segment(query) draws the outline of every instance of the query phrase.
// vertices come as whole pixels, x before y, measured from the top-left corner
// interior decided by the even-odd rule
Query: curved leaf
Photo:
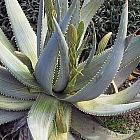
[[[90,101],[85,101],[76,103],[76,107],[82,111],[89,114],[93,115],[102,116],[113,116],[122,114],[133,111],[139,108],[140,108],[140,102],[131,103],[125,104],[118,104],[114,105],[112,104],[108,104],[100,103],[92,100]]]
[[[37,64],[35,71],[35,73],[37,80],[44,89],[48,91],[47,92],[48,94],[52,94],[52,85],[54,70],[59,49],[58,47],[57,32],[55,32],[50,39],[44,50],[44,51],[40,57],[40,58]],[[70,20],[75,8],[76,2],[78,0],[74,0],[71,6],[67,12],[64,18],[61,22],[60,24],[61,30],[63,33],[65,32]]]
[[[25,65],[10,51],[2,44],[0,42],[0,58],[1,60],[4,64],[16,78],[24,84],[30,87],[35,87],[37,88],[38,86],[35,80],[35,79],[31,74],[26,65]]]
[[[11,97],[12,97],[20,99],[27,99],[27,100],[36,98],[38,94],[33,93],[33,94],[30,93],[27,87],[26,87],[14,78],[4,67],[0,67],[0,93],[6,96]]]
[[[135,99],[135,95],[136,97],[140,92],[140,85],[139,87],[140,83],[140,80],[137,81],[131,86],[117,93],[109,95],[102,95],[93,100],[93,102],[96,102],[106,104],[113,104],[113,105],[117,104],[121,104],[130,102],[134,97]]]
[[[132,38],[127,48],[124,53],[123,59],[118,72],[117,73],[114,79],[115,82],[118,87],[122,84],[131,73],[136,67],[138,64],[140,60],[140,49],[139,44],[140,40],[140,36],[135,36],[137,37]]]
[[[60,54],[60,69],[58,78],[53,89],[55,90],[53,91],[59,92],[63,90],[64,90],[64,89],[66,86],[68,82],[69,78],[69,61],[68,50],[68,46],[65,40],[65,38],[56,20],[54,19],[55,26],[57,31],[57,37],[59,46]]]
[[[103,5],[104,0],[97,0],[99,1],[95,0],[87,0],[89,1],[85,1],[81,9],[81,21],[83,21],[85,25],[85,31],[89,23],[93,16],[94,16],[101,5],[102,3]]]
[[[34,67],[35,67],[37,60],[37,47],[36,36],[28,21],[19,4],[17,0],[5,0],[5,1],[7,12],[9,16],[14,33],[16,37],[16,39],[18,46],[23,53],[29,57],[32,62],[33,66]]]
[[[64,16],[61,22],[60,23],[60,27],[63,33],[65,33],[65,32],[70,21],[76,7],[77,1],[79,0],[73,0],[72,3]]]
[[[107,49],[107,50],[99,55],[94,56],[90,62],[90,63],[85,64],[87,63],[86,62],[84,62],[81,64],[79,64],[79,68],[82,64],[83,65],[87,65],[82,67],[85,67],[84,68],[82,72],[83,76],[79,75],[77,78],[77,80],[75,86],[74,91],[78,91],[79,90],[87,84],[92,78],[93,77],[95,77],[97,73],[98,73],[103,70],[104,67],[109,56],[111,52],[111,49]]]
[[[73,110],[72,115],[72,122],[71,126],[76,132],[80,133],[81,137],[87,140],[116,140],[120,139],[121,140],[129,137],[129,134],[121,134],[111,131],[108,129],[103,127],[95,121],[94,120],[93,122],[94,118],[90,118],[89,116],[84,114],[77,110]]]
[[[7,97],[0,95],[0,109],[10,110],[17,111],[26,110],[30,108],[32,106],[33,102],[34,101],[28,101],[15,99]]]
[[[56,111],[58,107],[58,102],[55,98],[45,95],[40,95],[35,102],[32,107],[28,115],[28,119],[27,120],[29,128],[34,139],[35,140],[48,140],[51,127],[53,121],[55,116]]]
[[[133,60],[133,61],[129,63],[124,67],[120,69],[119,70],[116,75],[114,79],[114,81],[117,87],[121,86],[132,72],[137,66],[138,65],[140,61],[140,57],[137,58]]]
[[[34,71],[34,70],[32,66],[31,60],[24,54],[20,52],[16,51],[14,51],[14,55],[24,64],[28,67],[29,70],[32,74]]]
[[[45,40],[48,28],[47,27],[47,18],[45,14],[44,13],[44,0],[40,0],[39,9],[38,19],[37,28],[37,56],[39,57],[42,51],[43,51],[44,45]]]
[[[95,15],[97,11],[101,5],[102,3],[103,5],[104,0],[97,0],[99,1],[95,0],[89,0],[87,1],[88,0],[84,1],[84,3],[81,9],[81,17],[80,15],[81,19],[79,20],[84,22],[84,30],[80,40],[79,47],[78,48],[81,46],[83,39],[89,23],[94,15]]]
[[[0,29],[0,41],[6,48],[7,46],[7,50],[8,49],[12,52],[15,50],[13,46],[11,44],[8,39],[5,35],[1,28]]]
[[[67,104],[63,103],[59,103],[58,110],[57,108],[55,119],[52,124],[53,126],[53,128],[51,132],[50,133],[49,140],[67,140],[69,135],[69,129],[71,117],[71,107]]]
[[[111,82],[118,70],[123,56],[124,50],[124,41],[126,37],[127,29],[128,11],[128,2],[126,2],[124,6],[124,7],[121,19],[118,35],[111,53],[108,60],[107,61],[105,65],[105,66],[104,70],[99,73],[95,78],[91,79],[92,80],[80,90],[72,96],[69,96],[69,97],[64,100],[66,100],[70,102],[76,102],[85,100],[89,100],[93,99],[97,97],[101,94],[103,93],[103,92]]]
[[[27,111],[21,111],[17,112],[11,111],[0,110],[0,125],[3,124],[13,121],[14,121],[26,115],[27,115]]]

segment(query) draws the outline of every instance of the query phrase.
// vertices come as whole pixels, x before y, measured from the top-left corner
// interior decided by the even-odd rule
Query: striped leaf
[[[24,64],[28,67],[29,70],[32,74],[34,71],[34,70],[32,66],[31,60],[24,54],[18,51],[14,51],[14,55]]]
[[[33,102],[34,101],[28,101],[15,99],[7,97],[0,95],[0,109],[10,110],[17,111],[26,110],[30,108],[32,106]]]
[[[7,12],[9,16],[14,33],[16,38],[17,44],[20,49],[23,53],[29,57],[33,65],[33,69],[35,67],[37,60],[37,47],[36,36],[28,21],[19,4],[17,0],[5,0],[5,1]]]
[[[54,120],[55,114],[58,107],[58,101],[54,98],[50,97],[46,95],[40,95],[35,102],[32,107],[28,115],[28,120],[27,118],[28,125],[34,140],[48,140],[49,136],[49,134],[53,120]]]
[[[1,43],[0,44],[0,58],[3,63],[10,71],[19,81],[25,85],[29,86],[30,87],[38,87],[37,82],[36,84],[35,78],[31,74],[29,70],[26,65],[25,65],[10,51]]]
[[[7,50],[8,49],[12,52],[15,50],[13,46],[11,44],[8,39],[5,35],[1,28],[0,29],[0,41],[6,48],[7,46]]]
[[[4,67],[0,67],[0,93],[8,97],[11,97],[19,99],[27,99],[27,100],[36,98],[38,94],[34,93],[33,94],[29,92],[29,89],[22,84],[9,73],[8,70],[7,71]]]
[[[47,90],[48,95],[49,94],[52,94],[52,83],[53,79],[54,71],[59,50],[58,46],[59,46],[57,38],[57,32],[55,32],[50,39],[48,43],[49,44],[46,44],[44,51],[40,57],[39,61],[38,62],[35,70],[35,74],[38,82],[45,90]],[[72,4],[66,14],[64,18],[61,22],[60,24],[61,30],[64,33],[66,30],[70,20],[75,8],[76,2],[78,0],[74,0]]]
[[[99,73],[95,78],[91,79],[92,80],[80,90],[72,96],[70,96],[64,100],[66,100],[72,102],[76,102],[85,100],[89,100],[93,99],[97,97],[101,94],[103,93],[103,92],[108,86],[111,82],[118,70],[123,56],[124,51],[124,47],[125,47],[124,43],[126,36],[127,31],[128,13],[128,2],[126,2],[124,6],[124,7],[121,19],[118,35],[111,53],[109,58],[106,63],[105,66],[104,70]]]
[[[133,61],[129,63],[124,67],[120,68],[115,77],[114,80],[117,87],[121,86],[132,72],[137,66],[138,65],[140,61],[140,57],[137,58],[133,60]]]
[[[102,3],[103,5],[104,0],[97,0],[99,1],[95,0],[87,0],[89,1],[85,1],[81,9],[81,21],[83,21],[85,25],[85,32],[86,30],[86,29],[93,16],[94,16],[101,5]]]
[[[136,67],[138,65],[140,58],[140,49],[139,44],[140,40],[140,36],[135,36],[137,37],[132,38],[127,48],[124,53],[123,59],[120,66],[119,70],[116,75],[114,79],[115,82],[117,86],[120,86],[126,79]]]
[[[112,105],[118,104],[122,104],[130,102],[132,99],[140,93],[140,85],[139,87],[140,83],[140,80],[137,81],[131,86],[117,93],[109,95],[102,95],[98,97],[95,99],[94,98],[94,102],[96,102],[106,104],[114,104]]]
[[[77,78],[77,80],[75,86],[74,91],[78,91],[79,90],[89,82],[92,78],[96,76],[96,74],[103,70],[104,66],[105,66],[106,62],[107,61],[109,56],[111,52],[111,49],[109,49],[107,50],[101,54],[99,55],[97,55],[94,57],[93,58],[89,64],[87,64],[87,66],[82,66],[83,67],[84,67],[83,71],[82,72],[83,76],[79,75]],[[80,64],[79,67],[81,67],[81,64],[82,65],[86,65],[86,63],[87,62]]]
[[[84,28],[85,26],[84,31],[82,35],[80,41],[78,49],[81,45],[83,40],[83,39],[89,23],[94,15],[95,15],[97,11],[101,5],[102,3],[103,5],[104,0],[97,0],[99,1],[95,0],[87,0],[89,1],[84,1],[84,3],[81,9],[81,17],[80,15],[81,19],[79,20],[84,22]]]
[[[99,116],[112,116],[119,115],[129,112],[133,111],[139,108],[140,108],[140,102],[137,102],[125,104],[114,104],[116,105],[110,104],[106,104],[105,102],[105,104],[101,102],[97,102],[93,100],[89,101],[85,101],[76,103],[76,107],[80,110],[88,114]]]
[[[53,124],[53,128],[52,130],[49,137],[49,140],[67,140],[69,135],[69,129],[71,117],[71,107],[67,104],[63,103],[59,103],[59,106],[56,112],[55,120],[53,121],[52,126]]]

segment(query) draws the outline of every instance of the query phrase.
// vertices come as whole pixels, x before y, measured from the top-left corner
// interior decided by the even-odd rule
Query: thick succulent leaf
[[[33,66],[34,67],[35,67],[37,60],[37,47],[36,36],[28,21],[19,4],[17,0],[5,0],[5,1],[7,12],[9,16],[14,33],[16,37],[16,39],[18,46],[23,53],[29,57],[32,62]]]
[[[119,115],[129,112],[133,111],[139,108],[140,108],[140,102],[131,103],[125,104],[118,104],[114,105],[110,104],[99,103],[95,101],[91,100],[92,101],[85,101],[76,103],[76,107],[80,110],[84,112],[92,115],[103,116],[112,116]]]
[[[80,1],[78,0],[76,6],[74,13],[71,19],[70,23],[77,27],[78,27],[80,20]]]
[[[136,95],[140,93],[140,80],[138,80],[131,86],[115,94],[107,95],[102,95],[97,98],[90,101],[82,102],[77,103],[78,107],[82,110],[88,113],[99,115],[111,115],[115,114],[117,115],[121,113],[121,114],[135,109],[138,108],[140,103],[139,96],[131,102],[134,104],[123,104],[130,102]],[[120,106],[120,111],[119,109]],[[113,110],[114,108],[114,112]],[[102,111],[104,112],[101,112]]]
[[[0,58],[1,60],[4,64],[16,78],[24,84],[28,86],[37,87],[38,87],[34,77],[31,74],[29,70],[26,65],[25,65],[12,53],[2,44],[0,42]]]
[[[45,40],[48,28],[47,27],[47,18],[44,11],[44,0],[40,0],[39,7],[38,21],[37,26],[37,56],[39,57],[41,53],[43,50]]]
[[[63,19],[63,18],[67,12],[68,8],[68,0],[59,0],[59,2],[61,9],[61,19]]]
[[[98,48],[96,52],[97,56],[100,52],[101,54],[105,49],[112,34],[112,32],[107,33],[104,37],[103,37],[99,43]]]
[[[50,140],[67,140],[68,138],[69,133],[69,129],[71,117],[71,108],[68,104],[64,103],[59,103],[58,109],[57,109],[56,113],[55,118],[52,125],[53,125],[53,128],[50,134],[49,139]]]
[[[120,69],[119,70],[116,75],[114,79],[116,86],[118,87],[124,83],[122,82],[126,82],[125,81],[132,72],[136,67],[139,63],[140,61],[140,57],[137,58],[128,64],[124,67]]]
[[[21,99],[27,99],[27,100],[36,98],[38,94],[34,93],[32,95],[29,91],[29,89],[22,84],[9,73],[8,70],[4,69],[6,68],[0,67],[0,93],[8,97],[11,97]]]
[[[111,131],[108,129],[103,127],[98,123],[95,121],[94,122],[94,118],[89,117],[89,116],[84,114],[77,110],[73,110],[72,115],[72,122],[71,126],[76,132],[80,133],[80,134],[83,139],[90,140],[119,140],[119,139],[121,140],[129,137],[129,135],[127,134],[122,134],[116,133],[112,131]]]
[[[72,102],[76,102],[80,101],[93,99],[97,97],[101,94],[103,93],[103,92],[108,86],[111,82],[117,72],[118,68],[119,68],[123,55],[124,51],[124,47],[125,47],[124,43],[126,36],[127,30],[128,12],[128,2],[126,2],[124,6],[124,7],[121,19],[118,35],[111,53],[108,60],[107,61],[105,65],[105,67],[95,78],[91,79],[91,81],[80,90],[73,95],[74,96],[70,96],[65,100]]]
[[[139,44],[140,40],[140,35],[138,36],[137,36],[132,39],[131,40],[126,50],[125,50],[122,62],[120,66],[120,68],[124,67],[129,63],[133,61],[135,59],[140,56],[139,53],[140,55],[139,51],[140,52]]]
[[[97,0],[99,1],[95,0],[89,0],[87,1],[89,2],[85,1],[81,9],[81,21],[83,21],[85,25],[85,31],[89,23],[93,16],[94,16],[101,5],[102,3],[103,5],[104,0]]]
[[[33,101],[28,101],[15,99],[3,96],[4,95],[0,95],[0,109],[10,110],[17,111],[29,109],[32,105],[33,103]]]
[[[61,22],[60,21],[60,26],[63,33],[65,33],[66,30],[70,21],[72,16],[74,13],[76,6],[78,0],[73,0],[73,1],[71,5],[64,16]]]
[[[132,39],[131,40],[127,48],[124,53],[123,59],[118,72],[115,77],[114,80],[117,86],[120,86],[126,79],[136,67],[138,65],[140,58],[140,49],[139,44],[140,40],[140,36],[137,36]]]
[[[52,94],[52,84],[54,72],[55,65],[59,50],[58,46],[59,46],[57,38],[57,32],[55,32],[50,39],[48,43],[49,44],[46,44],[44,51],[40,57],[40,58],[37,64],[35,71],[35,73],[37,80],[44,89],[48,91],[47,92],[48,94]],[[73,14],[76,3],[77,0],[74,0],[72,4],[66,14],[64,18],[61,22],[60,24],[61,30],[63,33],[65,32],[71,18],[72,14]]]
[[[24,64],[28,67],[29,70],[32,74],[34,71],[34,70],[32,66],[31,60],[24,54],[18,51],[14,51],[15,56]]]
[[[3,45],[7,47],[7,49],[8,49],[12,52],[15,50],[13,46],[11,44],[8,39],[5,35],[1,28],[0,29],[0,41]]]
[[[53,86],[54,86],[59,76],[60,66],[60,55],[59,53],[56,61],[56,63],[54,71],[53,82]]]
[[[54,18],[54,22],[56,27],[57,33],[57,37],[59,46],[60,54],[60,70],[58,78],[53,89],[55,90],[53,91],[59,92],[63,90],[64,90],[64,89],[66,86],[68,82],[69,78],[69,62],[70,62],[68,54],[68,46],[65,40],[65,38],[56,20]]]
[[[95,0],[87,0],[89,1],[84,1],[84,3],[81,9],[81,17],[80,15],[81,19],[79,20],[84,22],[84,28],[85,26],[84,31],[82,35],[80,41],[78,49],[81,45],[85,34],[85,33],[89,23],[94,15],[95,15],[97,11],[101,5],[102,3],[103,5],[104,0],[97,0],[99,1]]]
[[[20,111],[16,112],[14,111],[10,111],[0,110],[0,126],[1,124],[5,124],[5,123],[13,121],[18,119],[26,115],[27,115],[27,111]]]
[[[140,85],[139,87],[140,83],[140,80],[137,81],[131,86],[117,93],[109,95],[102,95],[93,100],[93,102],[107,104],[114,104],[112,105],[119,104],[127,103],[129,102],[136,96],[140,93]]]
[[[133,40],[134,36],[131,36],[131,41],[133,42],[129,45],[128,45],[130,42],[130,37],[127,37],[125,40],[125,45],[126,49],[123,56],[123,60],[122,61],[119,69],[116,75],[114,80],[117,86],[121,85],[126,79],[128,75],[132,72],[132,70],[136,67],[137,63],[136,60],[137,62],[139,58],[137,58],[139,55],[139,43],[138,45],[139,39],[140,37],[138,36],[134,39]],[[85,66],[82,66],[83,67],[85,67],[85,68],[82,72],[84,76],[82,77],[79,76],[77,80],[76,86],[77,88],[75,89],[80,89],[92,78],[90,77],[94,77],[97,72],[99,71],[103,64],[103,63],[109,54],[108,50],[95,57],[89,62],[91,63],[87,63],[87,65],[85,61],[82,65],[86,65],[86,67]],[[101,61],[100,63],[95,61],[99,60]],[[92,71],[92,73],[89,73],[89,71]],[[98,60],[97,58],[99,57],[100,59]],[[80,81],[84,81],[85,82],[80,82]],[[81,64],[80,63],[80,66],[81,68]],[[131,58],[130,56],[131,54]],[[135,50],[137,51],[134,51]]]
[[[47,94],[52,94],[52,82],[54,73],[54,69],[56,64],[56,61],[58,54],[59,49],[58,46],[59,45],[57,39],[57,35],[58,34],[54,33],[48,43],[45,49],[44,48],[44,52],[42,53],[36,66],[35,73],[36,78],[38,82],[47,92]]]
[[[97,55],[94,57],[93,58],[90,63],[88,63],[84,62],[79,65],[79,67],[84,67],[83,71],[82,72],[83,76],[79,75],[77,78],[77,80],[75,86],[74,91],[78,91],[79,90],[87,84],[91,79],[91,78],[96,76],[98,72],[99,73],[101,71],[102,71],[111,52],[111,49],[107,49],[106,51],[99,55]],[[87,65],[87,66],[84,65],[88,64]]]
[[[49,132],[51,131],[50,129],[55,116],[56,111],[58,107],[58,102],[55,98],[45,95],[40,95],[35,102],[32,107],[28,115],[28,119],[27,120],[29,128],[31,132],[32,136],[34,140],[48,140],[49,136]]]

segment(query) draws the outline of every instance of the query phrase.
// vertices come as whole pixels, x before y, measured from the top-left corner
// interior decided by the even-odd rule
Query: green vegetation
[[[70,140],[74,139],[72,135],[69,132],[70,127],[82,135],[80,136],[86,139],[109,139],[113,140],[118,139],[126,139],[136,134],[121,134],[110,131],[91,119],[91,115],[100,116],[115,116],[132,111],[140,107],[140,101],[136,101],[140,88],[140,79],[130,87],[118,92],[117,88],[125,81],[127,77],[140,61],[140,47],[139,49],[140,36],[135,33],[127,37],[128,9],[128,1],[125,0],[120,21],[118,34],[113,47],[105,50],[107,43],[110,40],[111,32],[103,37],[98,46],[96,46],[96,32],[93,36],[94,41],[90,44],[92,49],[91,50],[88,58],[83,62],[79,62],[79,58],[87,43],[84,38],[88,26],[92,18],[96,13],[100,6],[105,0],[89,0],[84,2],[80,9],[80,0],[73,0],[69,8],[67,0],[56,0],[54,4],[52,0],[40,0],[37,28],[37,35],[33,30],[30,25],[17,0],[5,0],[7,12],[16,38],[17,46],[21,52],[15,50],[1,29],[0,32],[0,59],[5,67],[1,66],[0,69],[0,91],[3,95],[0,95],[0,124],[2,124],[16,120],[22,117],[27,117],[27,123],[34,140]],[[110,94],[110,89],[115,89],[113,94]],[[85,114],[86,112],[89,116]]]

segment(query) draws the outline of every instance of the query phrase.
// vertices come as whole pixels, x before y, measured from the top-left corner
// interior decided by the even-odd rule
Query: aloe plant
[[[131,37],[126,37],[127,30],[128,10],[128,0],[125,1],[117,37],[113,47],[105,50],[106,45],[112,33],[107,34],[101,41],[98,46],[97,52],[95,54],[96,46],[96,35],[93,36],[94,40],[92,45],[92,49],[88,58],[84,62],[78,63],[78,61],[84,45],[84,36],[89,23],[96,12],[104,1],[105,0],[89,0],[85,1],[81,8],[79,0],[73,0],[71,5],[68,7],[68,0],[55,0],[54,5],[52,0],[40,0],[38,21],[37,28],[37,36],[33,31],[17,0],[5,0],[7,11],[20,52],[15,50],[4,34],[2,30],[0,30],[0,58],[5,67],[1,66],[0,69],[0,102],[0,124],[2,124],[19,119],[24,116],[27,116],[27,123],[34,140],[53,140],[74,139],[69,130],[70,127],[77,132],[80,133],[82,137],[89,140],[102,139],[110,140],[121,139],[127,139],[130,135],[117,134],[110,131],[92,120],[89,116],[84,114],[85,113],[98,116],[113,116],[132,111],[140,107],[140,102],[137,98],[140,88],[140,80],[124,90],[114,94],[108,95],[104,94],[109,92],[109,86],[111,85],[117,89],[125,80],[130,73],[138,65],[140,58],[140,50],[139,48],[140,36],[135,34],[131,35]]]

